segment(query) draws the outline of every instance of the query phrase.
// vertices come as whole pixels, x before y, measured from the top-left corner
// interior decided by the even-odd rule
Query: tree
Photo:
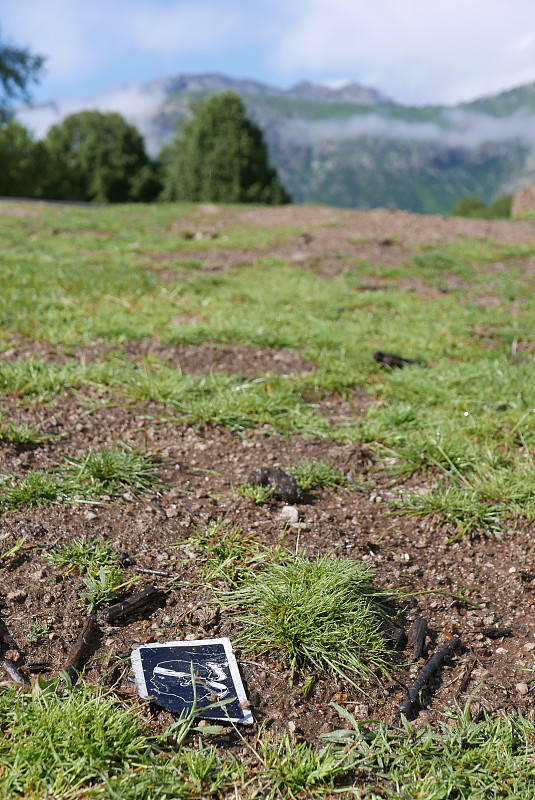
[[[154,200],[162,188],[154,167],[147,155],[142,137],[136,127],[127,123],[119,113],[102,113],[98,111],[83,111],[67,117],[60,123],[51,127],[44,141],[48,162],[47,174],[44,180],[43,195],[51,199],[105,202],[150,201]]]
[[[3,43],[0,37],[0,118],[6,118],[6,106],[15,99],[29,100],[28,85],[32,82],[37,82],[44,63],[44,57],[31,54],[28,49],[17,48]]]
[[[0,195],[15,197],[34,197],[39,195],[39,184],[43,166],[43,145],[39,142],[35,142],[32,136],[26,128],[13,120],[0,120]]]
[[[457,200],[451,212],[452,216],[468,217],[477,216],[486,211],[486,206],[479,196],[474,194],[462,197]]]
[[[497,198],[491,205],[487,206],[484,203],[476,194],[459,198],[451,212],[452,216],[459,216],[473,218],[496,219],[510,218],[511,214],[512,196],[508,195]]]
[[[193,109],[193,117],[182,124],[173,142],[164,148],[160,157],[164,186],[161,199],[183,201],[204,201],[238,203],[257,203],[275,205],[291,202],[291,198],[280,181],[274,168],[269,165],[267,148],[260,128],[247,118],[244,106],[239,96],[233,92],[228,91],[201,101]]]

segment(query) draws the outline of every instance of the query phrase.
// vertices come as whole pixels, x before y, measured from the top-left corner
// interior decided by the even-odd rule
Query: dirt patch
[[[270,227],[335,225],[332,231],[349,231],[353,240],[369,237],[378,241],[393,240],[408,246],[425,243],[436,243],[459,238],[487,238],[506,243],[531,243],[535,236],[535,220],[483,220],[425,215],[404,211],[379,209],[367,210],[351,210],[301,206],[274,208],[252,208],[236,212],[236,218],[246,224]]]
[[[417,246],[424,244],[436,244],[457,239],[473,239],[484,238],[511,244],[532,244],[535,238],[535,220],[502,221],[498,220],[476,220],[414,214],[410,212],[379,209],[367,211],[301,206],[289,206],[280,208],[227,209],[207,216],[193,211],[173,224],[182,239],[189,226],[200,226],[197,233],[207,239],[214,238],[214,246],[196,252],[179,250],[168,254],[139,254],[146,266],[173,260],[201,260],[200,269],[208,271],[223,271],[252,263],[266,255],[290,261],[294,266],[312,270],[325,277],[335,277],[359,260],[391,266],[401,265],[417,252]],[[268,228],[302,228],[299,233],[289,234],[281,244],[257,250],[223,248],[216,246],[221,227],[234,222],[261,226]],[[525,267],[528,275],[531,267],[527,263]],[[170,269],[169,278],[177,277]]]
[[[159,345],[152,341],[132,342],[124,345],[123,350],[128,357],[135,361],[140,355],[153,356],[188,374],[201,375],[211,371],[230,374],[237,373],[250,376],[261,374],[281,374],[290,376],[311,371],[316,367],[312,362],[303,362],[298,353],[283,348],[275,349],[249,347],[240,345],[224,346],[220,347],[205,343],[196,346],[178,345],[173,346]]]
[[[98,342],[83,347],[73,348],[52,345],[41,341],[34,342],[13,336],[9,347],[1,354],[4,359],[12,362],[21,359],[40,359],[48,363],[64,363],[73,357],[79,360],[83,365],[115,355],[137,362],[140,358],[155,359],[188,374],[200,375],[212,372],[253,376],[261,374],[280,374],[290,376],[310,372],[315,369],[315,363],[308,361],[303,361],[297,352],[282,348],[263,348],[241,345],[229,345],[221,346],[205,343],[198,345],[166,345],[154,340],[137,340],[126,343],[120,347]]]

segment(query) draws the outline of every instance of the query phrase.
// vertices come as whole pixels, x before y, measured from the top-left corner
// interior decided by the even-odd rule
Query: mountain
[[[486,203],[535,180],[535,83],[458,106],[412,107],[397,103],[371,88],[351,82],[333,86],[303,82],[286,90],[248,79],[235,79],[216,73],[167,77],[141,86],[134,84],[114,90],[83,105],[65,107],[65,114],[86,107],[118,110],[142,130],[153,153],[173,135],[181,121],[191,114],[191,104],[203,97],[231,89],[241,95],[248,112],[264,131],[273,165],[296,201],[330,204],[335,206],[400,208],[427,213],[448,213],[460,196],[477,193]],[[31,128],[32,111],[51,123],[53,116],[62,117],[62,104],[58,102],[25,110],[20,119]]]

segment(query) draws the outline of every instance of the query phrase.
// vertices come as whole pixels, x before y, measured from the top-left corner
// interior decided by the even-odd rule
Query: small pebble
[[[535,650],[535,643],[531,642],[525,644],[523,649],[528,652]]]
[[[22,660],[22,656],[20,652],[16,650],[7,650],[4,654],[4,658],[16,664]]]
[[[529,692],[529,688],[527,684],[523,682],[521,683],[516,684],[515,688],[520,695],[523,696],[527,695]]]
[[[288,723],[288,727],[291,732],[295,732],[296,728],[295,722],[294,722],[290,720]]]
[[[284,505],[280,512],[279,517],[283,522],[287,522],[291,524],[296,524],[299,519],[299,514],[298,510],[295,506],[291,505]]]

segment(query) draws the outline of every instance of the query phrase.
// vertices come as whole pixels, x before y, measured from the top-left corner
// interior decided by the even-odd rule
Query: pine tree
[[[229,91],[198,102],[191,119],[183,122],[173,142],[164,148],[160,157],[164,185],[161,200],[236,203],[255,203],[273,205],[288,203],[291,199],[280,181],[274,168],[269,165],[268,154],[261,129],[247,118],[243,103],[236,93]]]

